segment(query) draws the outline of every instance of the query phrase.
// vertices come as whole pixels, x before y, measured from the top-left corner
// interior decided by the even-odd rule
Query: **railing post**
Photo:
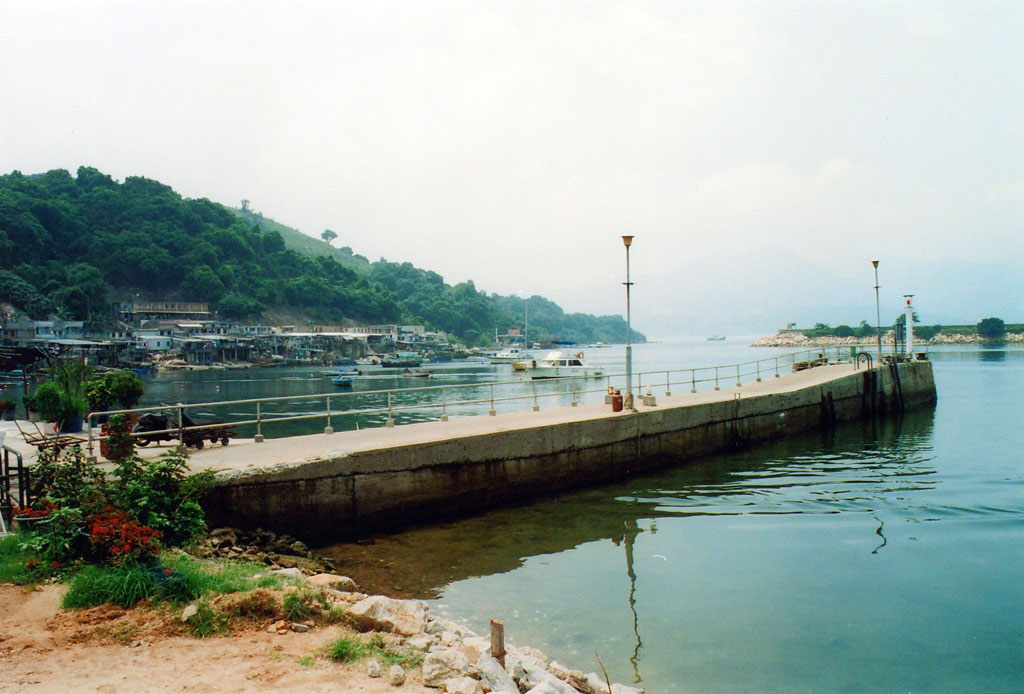
[[[665,393],[666,397],[671,396],[670,385],[670,372],[666,370],[666,389]]]
[[[387,404],[388,414],[385,426],[392,429],[395,425],[392,414],[392,391],[389,390],[387,393]]]
[[[257,424],[256,422],[257,429],[254,441],[258,443],[264,441],[264,437],[262,433],[262,426],[261,403],[257,400],[256,407],[256,414]]]
[[[779,370],[779,361],[777,355],[774,359],[775,365],[775,371],[774,375],[775,379],[780,377]]]
[[[762,360],[757,360],[756,363],[756,368],[757,372],[756,377],[756,382],[761,382],[760,365],[760,361]]]
[[[572,383],[573,391],[573,397],[571,403],[572,408],[578,405],[577,399],[577,395],[578,383],[577,379],[573,378],[573,385]]]
[[[88,430],[87,453],[88,460],[92,462],[96,462],[93,450],[93,413],[90,412],[86,417],[86,421]]]
[[[442,387],[441,395],[442,393],[442,411],[441,422],[448,422],[448,417],[446,409],[446,389]]]
[[[490,408],[489,413],[488,411],[489,416],[496,416],[496,411],[494,405],[494,387],[491,383],[489,387],[490,397]]]
[[[324,432],[326,434],[333,434],[334,430],[331,425],[331,421],[330,394],[326,394],[326,413],[327,421]]]
[[[715,368],[715,384],[714,388],[715,392],[720,390],[719,383],[719,368],[717,365]]]
[[[183,404],[179,402],[176,407],[177,409],[177,417],[179,442],[178,453],[187,453],[187,446],[185,440],[183,420]],[[262,440],[259,436],[256,440]]]
[[[697,392],[695,382],[695,369],[691,369],[691,393],[695,393]]]
[[[737,388],[742,386],[740,372],[740,366],[738,363],[736,366],[736,384]]]
[[[539,411],[539,406],[537,392],[537,381],[531,381],[533,396],[534,403],[533,404],[533,411]]]

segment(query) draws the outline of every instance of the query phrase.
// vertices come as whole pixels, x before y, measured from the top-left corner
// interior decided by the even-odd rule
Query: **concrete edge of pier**
[[[821,366],[718,391],[665,395],[656,393],[656,406],[639,406],[636,412],[613,413],[608,405],[588,405],[428,422],[395,427],[278,439],[207,451],[191,460],[193,468],[218,470],[218,485],[204,502],[211,525],[272,528],[315,539],[351,536],[417,521],[427,521],[603,482],[653,468],[903,408],[931,405],[937,396],[930,361],[913,361],[869,370],[846,363]]]

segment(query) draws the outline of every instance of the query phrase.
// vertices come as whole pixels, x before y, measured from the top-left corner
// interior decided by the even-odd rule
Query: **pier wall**
[[[211,525],[271,528],[309,538],[334,538],[355,535],[417,521],[438,519],[496,505],[523,502],[542,495],[612,480],[629,474],[866,417],[897,408],[900,395],[908,409],[934,403],[936,394],[930,361],[900,363],[898,386],[889,365],[873,371],[849,369],[826,381],[794,389],[735,390],[709,402],[689,401],[677,396],[639,412],[613,414],[603,408],[597,416],[571,417],[552,423],[464,435],[455,431],[447,438],[324,455],[266,470],[222,478],[205,503]]]

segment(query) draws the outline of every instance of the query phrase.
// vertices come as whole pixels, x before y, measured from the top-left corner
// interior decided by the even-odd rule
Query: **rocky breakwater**
[[[620,684],[610,684],[598,674],[574,670],[549,659],[537,649],[507,645],[503,665],[491,655],[490,637],[481,637],[465,626],[430,614],[427,604],[419,600],[404,600],[362,593],[351,578],[330,573],[333,567],[329,560],[316,554],[295,538],[262,530],[244,531],[232,528],[217,528],[197,543],[189,553],[202,558],[265,562],[272,574],[281,575],[323,596],[326,603],[344,610],[345,618],[361,631],[385,632],[393,645],[424,653],[421,670],[423,684],[448,694],[641,694],[644,690]],[[372,658],[366,665],[368,676],[386,678],[392,686],[399,687],[405,682],[406,674],[399,665],[386,666]],[[274,618],[267,627],[268,631],[283,634],[293,631],[306,631],[315,626],[316,621],[296,622]],[[186,609],[181,619],[186,622],[198,608],[194,605]],[[299,590],[294,584],[284,590]]]
[[[597,674],[573,670],[548,659],[543,653],[531,648],[507,647],[503,665],[491,655],[491,639],[478,635],[464,626],[429,614],[426,603],[416,600],[399,600],[379,595],[364,598],[347,608],[347,614],[360,629],[391,632],[401,637],[403,645],[426,652],[422,666],[422,684],[450,694],[482,694],[489,692],[500,694],[642,694],[643,690],[619,684],[609,684]],[[367,672],[372,676],[381,676],[385,674],[380,662],[370,661]]]

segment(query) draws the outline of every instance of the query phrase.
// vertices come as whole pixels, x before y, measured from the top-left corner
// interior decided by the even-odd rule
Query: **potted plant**
[[[123,369],[106,374],[112,396],[120,405],[124,409],[132,409],[136,407],[145,391],[144,383],[135,372]]]
[[[56,384],[60,393],[62,410],[60,422],[60,431],[69,433],[80,432],[82,428],[82,421],[85,414],[88,410],[88,403],[85,390],[85,384],[91,371],[90,367],[81,362],[72,360],[61,363],[52,369],[51,382]]]
[[[47,382],[40,385],[30,397],[31,411],[35,413],[40,420],[47,423],[58,424],[63,420],[65,411],[63,394],[59,386],[53,382]]]
[[[131,455],[135,452],[134,443],[134,438],[131,434],[132,424],[128,416],[121,414],[111,415],[107,422],[101,425],[101,434],[100,447],[101,453],[107,460],[120,460]]]

